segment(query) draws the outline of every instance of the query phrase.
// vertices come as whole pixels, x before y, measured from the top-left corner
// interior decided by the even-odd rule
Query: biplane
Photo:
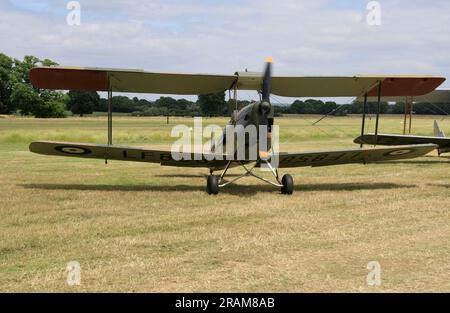
[[[439,157],[441,154],[450,152],[450,138],[446,136],[444,132],[440,127],[439,123],[435,119],[434,124],[434,136],[422,136],[408,135],[386,134],[379,134],[376,137],[375,134],[369,134],[361,136],[355,139],[354,142],[358,144],[365,144],[387,146],[398,146],[405,145],[424,144],[431,143],[436,145]]]
[[[237,72],[233,75],[180,74],[170,73],[154,73],[137,70],[67,67],[38,67],[31,70],[30,81],[37,88],[60,90],[103,91],[108,93],[108,144],[98,144],[43,141],[30,143],[30,151],[39,154],[112,160],[158,163],[163,166],[190,167],[200,167],[209,169],[206,185],[207,194],[219,194],[219,189],[249,175],[281,189],[281,193],[291,195],[294,190],[294,181],[291,175],[285,174],[281,179],[277,170],[298,167],[315,167],[357,163],[368,163],[413,158],[423,156],[436,148],[435,144],[408,145],[399,147],[379,148],[364,148],[328,151],[301,152],[297,153],[276,151],[270,144],[274,119],[274,112],[270,99],[271,94],[289,97],[357,97],[362,95],[366,98],[374,96],[380,101],[381,97],[411,95],[419,96],[431,92],[444,82],[446,78],[427,76],[368,76],[332,77],[272,76],[272,60],[267,58],[264,72]],[[170,151],[165,151],[143,148],[113,145],[112,92],[122,92],[191,95],[197,95],[228,91],[237,104],[237,90],[251,90],[259,92],[260,100],[251,103],[233,114],[229,124],[245,126],[255,125],[259,131],[255,142],[246,142],[244,148],[248,149],[257,144],[258,152],[256,159],[239,160],[234,156],[229,154],[220,160],[204,154],[198,155],[192,153],[189,159],[175,160]],[[227,181],[226,175],[230,167],[242,167],[243,174]],[[268,167],[275,180],[269,180],[253,171],[263,166]],[[278,161],[276,167],[272,166],[270,160],[276,157]],[[262,138],[267,139],[269,144],[260,145]],[[376,130],[378,132],[379,111],[378,110]],[[261,126],[266,127],[266,131],[260,132]],[[217,171],[221,171],[220,175],[213,175]],[[219,140],[218,144],[225,143]]]
[[[412,122],[414,110],[414,103],[450,103],[450,90],[441,89],[443,90],[435,90],[428,94],[416,97],[411,96],[401,97],[383,97],[382,101],[402,103],[403,101],[405,105],[403,127],[403,134],[363,134],[355,139],[354,142],[361,145],[365,144],[387,146],[395,146],[431,143],[437,145],[437,151],[439,156],[444,153],[450,152],[450,138],[446,137],[437,120],[434,121],[434,136],[424,136],[412,135]],[[376,101],[375,97],[371,97],[367,101]],[[358,101],[362,101],[362,97],[356,100]],[[444,114],[448,114],[445,111],[441,110]]]

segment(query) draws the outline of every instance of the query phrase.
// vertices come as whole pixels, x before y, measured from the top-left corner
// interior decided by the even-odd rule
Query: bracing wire
[[[445,116],[449,116],[450,114],[443,109],[438,106],[435,104],[431,102],[425,97],[422,97],[425,99],[426,103],[430,104],[434,107],[439,111],[443,113],[444,113]],[[446,119],[446,117],[444,117],[440,120],[442,121]],[[434,111],[432,111],[436,113],[438,112]]]
[[[311,120],[307,118],[302,115],[299,115],[300,118],[304,120],[313,127],[314,127],[321,132],[326,135],[331,137],[334,135],[330,133],[317,125],[314,125]],[[273,95],[270,96],[275,100],[274,103],[283,106],[282,99],[277,96]],[[335,126],[327,124],[325,125],[332,127],[347,136],[350,135]],[[337,141],[342,144],[344,145],[348,145],[348,142],[345,142],[338,138]]]

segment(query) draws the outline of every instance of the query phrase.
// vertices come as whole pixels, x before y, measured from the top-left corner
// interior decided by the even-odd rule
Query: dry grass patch
[[[106,166],[102,161],[40,156],[29,153],[26,148],[30,141],[37,139],[106,142],[106,121],[102,118],[47,120],[5,118],[0,121],[0,236],[0,291],[333,291],[450,291],[449,160],[431,155],[417,160],[364,166],[360,165],[296,169],[291,171],[296,182],[296,191],[292,197],[287,197],[253,179],[242,180],[241,184],[221,190],[219,196],[211,197],[205,193],[206,169],[181,169],[136,163],[112,162]],[[354,147],[352,141],[359,133],[359,118],[330,118],[320,125],[320,129],[310,126],[315,117],[277,118],[281,131],[281,149],[293,151]],[[165,146],[171,143],[170,126],[165,124],[165,118],[136,118],[118,117],[114,123],[115,143]],[[80,262],[82,269],[82,285],[75,287],[67,287],[65,265],[72,260]],[[380,262],[382,269],[382,286],[374,288],[366,285],[367,263],[374,260]],[[399,117],[384,117],[381,126],[382,131],[399,133],[402,128]],[[414,120],[415,133],[432,135],[432,119],[425,117]],[[191,119],[176,118],[171,123],[192,123]],[[212,123],[224,123],[226,119],[210,119]],[[442,126],[450,134],[449,123],[444,122]]]

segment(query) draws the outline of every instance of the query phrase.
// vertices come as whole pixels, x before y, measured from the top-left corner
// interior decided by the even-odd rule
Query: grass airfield
[[[28,151],[28,144],[35,140],[57,140],[100,143],[106,143],[106,118],[94,117],[44,120],[0,117],[0,292],[36,291],[210,292],[217,291],[240,292],[389,292],[450,291],[450,159],[433,154],[418,159],[380,164],[290,169],[279,172],[293,175],[297,187],[293,196],[284,196],[272,187],[252,178],[247,178],[221,190],[219,196],[208,196],[205,191],[207,169],[183,169],[140,163],[93,160],[35,155]],[[357,147],[351,142],[360,132],[360,117],[327,118],[316,127],[310,126],[317,118],[313,116],[295,116],[275,119],[280,128],[280,151],[322,150]],[[171,118],[168,126],[165,118],[115,117],[114,122],[114,143],[141,146],[169,147],[174,139],[170,137],[171,128],[177,124],[193,125],[191,118]],[[66,263],[76,260],[81,264],[81,286],[67,286]],[[386,133],[402,133],[402,116],[383,116],[379,128]],[[413,132],[419,135],[433,135],[433,117],[414,117]],[[366,282],[369,261],[378,261],[381,266],[381,286],[369,287]],[[203,123],[223,125],[227,119],[205,119]],[[440,122],[444,131],[450,135],[449,119]],[[373,119],[367,122],[367,131],[374,131]],[[239,168],[230,171],[239,174]]]

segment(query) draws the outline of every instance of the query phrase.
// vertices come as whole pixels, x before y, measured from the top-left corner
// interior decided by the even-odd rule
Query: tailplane
[[[435,137],[445,138],[446,137],[445,134],[442,129],[441,129],[439,124],[437,120],[435,120],[434,123],[434,133]]]

